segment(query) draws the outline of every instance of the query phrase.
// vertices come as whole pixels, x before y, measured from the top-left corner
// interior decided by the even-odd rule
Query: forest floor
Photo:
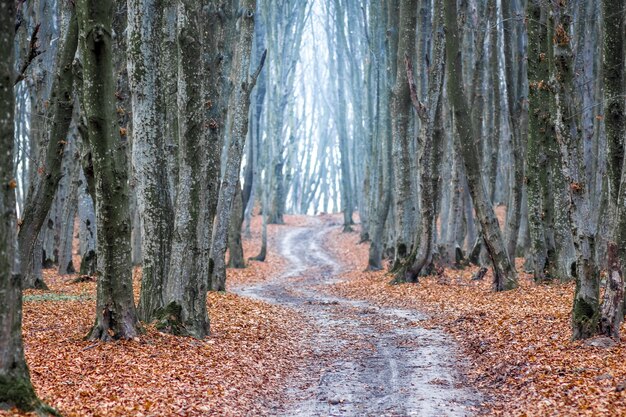
[[[570,284],[535,285],[527,274],[520,273],[521,286],[517,290],[496,294],[490,291],[490,273],[481,281],[471,281],[475,268],[444,271],[441,275],[422,279],[419,284],[389,285],[391,277],[384,272],[364,272],[369,244],[358,242],[359,233],[342,233],[339,216],[286,216],[286,225],[269,225],[269,252],[265,263],[250,261],[249,268],[228,271],[229,292],[209,295],[212,335],[203,341],[161,334],[148,325],[139,340],[108,343],[83,341],[94,318],[95,283],[71,283],[76,276],[60,276],[50,269],[44,272],[50,291],[27,291],[24,298],[24,328],[25,350],[35,387],[40,397],[67,416],[123,416],[390,415],[531,415],[626,415],[626,343],[600,339],[589,342],[570,342],[569,316],[574,285]],[[251,237],[244,240],[246,256],[256,255],[260,244],[260,216],[253,218]],[[0,410],[0,416],[15,415],[13,411]],[[136,295],[141,273],[136,270]]]
[[[478,394],[462,383],[454,343],[443,331],[423,327],[420,323],[427,318],[418,311],[379,306],[334,295],[328,293],[346,266],[333,252],[328,245],[331,233],[341,225],[331,216],[308,218],[308,224],[298,227],[287,227],[279,237],[276,248],[288,262],[284,273],[267,281],[251,286],[241,286],[236,290],[239,294],[292,308],[304,315],[303,320],[317,328],[312,340],[315,360],[308,363],[297,384],[291,383],[286,396],[286,406],[273,410],[276,414],[294,416],[468,416],[477,403]]]

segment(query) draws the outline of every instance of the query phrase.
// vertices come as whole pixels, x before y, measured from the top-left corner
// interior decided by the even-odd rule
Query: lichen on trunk
[[[14,62],[15,4],[12,0],[0,0],[0,150],[0,225],[0,408],[14,406],[24,411],[36,411],[42,414],[57,414],[38,399],[31,382],[28,368],[25,360],[22,336],[22,283],[16,232],[16,180],[14,176],[14,111],[15,107],[14,86],[15,74],[13,68]]]
[[[97,239],[97,280],[96,321],[87,338],[104,340],[135,338],[138,334],[138,325],[133,297],[130,234],[128,167],[126,155],[126,138],[120,136],[115,117],[113,66],[112,30],[113,2],[109,0],[81,0],[76,3],[79,29],[79,36],[83,68],[83,102],[92,154],[95,180]]]

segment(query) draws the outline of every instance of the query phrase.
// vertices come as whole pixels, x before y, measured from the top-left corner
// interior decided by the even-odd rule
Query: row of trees
[[[492,270],[494,291],[509,290],[519,286],[515,257],[524,257],[523,268],[539,282],[577,280],[572,317],[573,338],[586,338],[599,333],[617,336],[623,315],[623,283],[626,249],[622,187],[625,129],[625,7],[623,1],[589,2],[577,0],[494,0],[442,1],[398,0],[353,2],[338,0],[313,5],[304,36],[313,50],[300,56],[295,78],[302,90],[297,99],[294,125],[303,127],[296,146],[302,156],[282,169],[291,180],[287,190],[287,209],[297,212],[326,211],[330,199],[344,212],[344,229],[350,231],[353,211],[359,210],[362,240],[370,242],[368,269],[381,269],[386,258],[396,281],[416,282],[440,266],[462,267],[471,262]],[[600,298],[603,270],[606,274],[604,298]]]
[[[255,1],[133,0],[122,2],[91,0],[64,2],[45,0],[30,2],[0,1],[2,119],[0,123],[2,146],[0,210],[2,214],[0,258],[0,403],[14,404],[22,409],[53,413],[35,395],[24,358],[21,335],[21,288],[46,288],[41,276],[42,265],[56,263],[61,273],[74,272],[71,251],[75,220],[78,216],[81,245],[81,272],[97,276],[96,321],[87,337],[92,340],[132,339],[140,333],[140,321],[155,321],[160,330],[202,338],[209,332],[206,298],[208,288],[224,288],[224,260],[230,223],[242,225],[242,213],[231,214],[234,200],[242,198],[238,179],[248,127],[251,94],[266,58],[256,58],[256,71],[249,73],[257,11]],[[140,260],[144,269],[138,308],[133,299],[132,264]]]
[[[623,316],[623,272],[626,262],[624,201],[625,69],[626,8],[623,1],[588,2],[576,0],[495,0],[443,1],[393,0],[355,4],[337,0],[329,7],[338,21],[327,34],[333,45],[329,59],[345,63],[345,69],[331,74],[343,85],[337,105],[352,124],[347,146],[341,143],[341,121],[337,130],[342,158],[341,205],[348,230],[352,210],[358,208],[363,227],[362,240],[370,240],[369,269],[381,269],[386,257],[396,281],[417,282],[419,276],[432,273],[437,265],[461,267],[470,262],[492,269],[494,291],[509,290],[518,286],[515,256],[525,257],[524,267],[538,282],[576,279],[572,318],[573,338],[586,338],[601,333],[617,337]],[[606,291],[600,300],[601,271],[607,271]],[[499,223],[494,207],[505,207],[506,214]],[[358,75],[355,83],[351,78],[352,70]],[[343,169],[344,158],[351,162]]]
[[[623,269],[626,264],[626,172],[623,168],[625,128],[625,1],[566,0],[437,0],[331,1],[263,0],[257,9],[255,0],[158,0],[0,1],[2,54],[0,132],[6,154],[0,167],[2,224],[1,272],[0,341],[0,393],[11,392],[9,400],[25,408],[41,407],[30,386],[20,339],[21,287],[45,288],[40,268],[56,265],[61,273],[96,274],[98,281],[96,322],[88,337],[103,340],[136,337],[140,321],[155,321],[161,330],[202,338],[209,332],[206,291],[226,289],[226,249],[230,253],[229,266],[245,265],[240,233],[248,233],[255,207],[262,206],[263,244],[257,260],[266,259],[268,223],[282,223],[285,212],[344,211],[343,229],[349,232],[358,209],[362,240],[370,242],[368,269],[382,269],[386,259],[397,281],[415,282],[439,266],[464,267],[469,261],[492,269],[494,291],[507,290],[518,286],[515,256],[522,256],[537,282],[576,279],[572,324],[574,339],[602,333],[617,336],[623,316]],[[132,297],[131,264],[142,264],[141,298],[136,308]],[[73,265],[71,250],[75,218],[78,222],[82,265]],[[600,271],[607,270],[605,298],[600,299]],[[505,207],[505,217],[498,222],[496,206]],[[2,387],[25,387],[18,394]]]

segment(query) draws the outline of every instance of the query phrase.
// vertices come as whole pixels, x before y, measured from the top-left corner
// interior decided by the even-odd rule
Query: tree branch
[[[408,56],[405,53],[405,60],[406,68],[411,100],[413,106],[417,112],[419,117],[423,121],[427,121],[428,116],[426,107],[420,102],[417,96],[417,90],[414,77],[412,63]]]
[[[21,81],[25,79],[25,74],[28,68],[35,58],[43,52],[38,50],[38,35],[40,28],[40,24],[37,24],[35,27],[31,36],[30,44],[29,53],[26,59],[22,65],[19,72],[17,77],[14,83],[15,86]]]
[[[25,2],[27,0],[18,0],[16,6],[16,10],[15,29],[15,33],[17,33],[23,22],[23,17],[22,6]]]
[[[265,49],[261,57],[260,62],[255,72],[252,74],[249,86],[249,91],[251,91],[254,87],[256,85],[257,79],[264,65],[265,59],[266,59],[267,49]]]

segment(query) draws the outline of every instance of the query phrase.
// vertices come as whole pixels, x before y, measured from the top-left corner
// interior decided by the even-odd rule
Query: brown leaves
[[[66,416],[217,416],[268,415],[270,407],[280,403],[286,379],[304,368],[308,350],[304,344],[311,329],[294,311],[230,294],[210,293],[208,301],[212,335],[204,340],[172,336],[158,332],[152,325],[146,326],[146,332],[138,340],[95,343],[82,340],[93,323],[96,284],[92,282],[77,282],[68,276],[60,276],[51,270],[44,270],[44,277],[52,291],[28,291],[24,309],[24,328],[25,350],[34,385],[39,396]],[[266,263],[255,263],[253,268],[230,271],[240,274],[239,282],[266,280],[282,268],[283,262],[272,252]],[[135,290],[138,295],[141,270],[136,270]],[[8,411],[0,411],[0,416],[14,415]],[[270,226],[270,236],[278,229]],[[254,236],[258,236],[258,228],[253,228]],[[245,242],[247,248],[257,243]],[[48,297],[31,297],[44,294]]]
[[[453,335],[461,347],[463,355],[469,358],[470,366],[465,372],[471,384],[483,391],[492,402],[485,404],[484,414],[500,416],[596,415],[626,415],[626,346],[622,341],[613,347],[599,347],[571,341],[570,315],[574,283],[542,285],[535,285],[528,274],[520,273],[520,289],[496,294],[489,290],[491,270],[483,281],[471,281],[471,276],[478,269],[474,267],[461,271],[445,270],[450,282],[445,283],[435,277],[422,278],[419,284],[389,285],[390,277],[383,272],[361,272],[367,259],[368,245],[358,245],[358,234],[343,234],[338,230],[333,236],[332,245],[351,266],[335,289],[342,296],[368,300],[379,305],[415,309],[429,313],[432,318],[422,324],[442,327]],[[518,272],[523,270],[523,259],[517,259]]]

